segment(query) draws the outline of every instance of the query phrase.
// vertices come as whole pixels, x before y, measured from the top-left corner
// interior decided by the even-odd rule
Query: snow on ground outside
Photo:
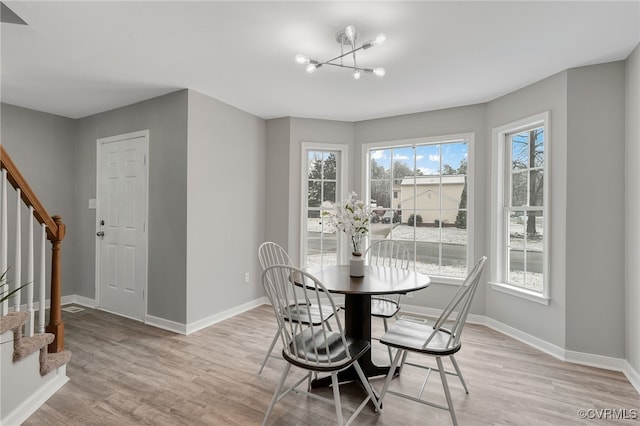
[[[375,239],[390,238],[401,241],[413,241],[415,236],[415,241],[440,241],[440,232],[442,232],[442,243],[467,245],[467,230],[454,227],[446,227],[441,229],[436,227],[414,227],[403,224],[392,225],[388,224],[377,223],[372,225],[371,236]],[[466,276],[466,267],[451,265],[439,266],[435,264],[417,262],[416,271],[427,274],[461,278]],[[511,240],[513,248],[524,248],[525,225],[511,222]],[[527,237],[527,249],[534,251],[543,249],[543,228],[541,220],[537,220],[536,229],[539,235],[535,237]],[[525,288],[538,291],[542,291],[542,274],[529,272],[527,276],[527,282]],[[308,218],[307,228],[308,232],[323,232],[323,218]],[[520,271],[511,271],[510,282],[524,284],[524,273]],[[320,266],[320,255],[309,255],[307,259],[307,266]],[[334,230],[328,231],[328,220],[324,220],[324,233],[335,234]],[[325,254],[324,264],[336,264],[335,256],[329,262]]]

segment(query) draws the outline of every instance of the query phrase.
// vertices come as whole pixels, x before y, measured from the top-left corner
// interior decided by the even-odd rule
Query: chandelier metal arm
[[[344,53],[336,57],[329,60],[323,62],[319,61],[318,62],[318,63],[323,64],[336,65],[330,63],[334,61],[342,58],[358,51],[364,49],[364,45],[359,47],[354,49],[350,51]],[[350,67],[344,66],[348,68],[352,68],[354,67]]]
[[[367,68],[357,67],[341,64],[326,62],[318,64],[321,65],[328,65],[333,66],[350,69],[355,70],[359,70],[365,72],[373,72],[373,68]]]
[[[376,76],[381,77],[385,75],[385,68],[366,68],[359,66],[356,53],[359,51],[368,49],[375,45],[382,43],[386,37],[382,34],[378,34],[374,40],[370,40],[357,47],[358,41],[358,35],[353,25],[348,25],[344,31],[336,33],[336,40],[340,46],[340,55],[325,61],[316,60],[300,54],[296,55],[295,60],[300,64],[306,64],[306,69],[308,73],[312,73],[317,69],[324,65],[328,65],[353,70],[353,79],[359,80],[362,72],[375,74]],[[350,55],[352,56],[353,65],[345,65],[344,58]],[[347,46],[351,49],[345,53],[345,46]]]

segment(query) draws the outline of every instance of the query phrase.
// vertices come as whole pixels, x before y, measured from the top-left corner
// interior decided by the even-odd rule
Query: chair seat
[[[400,304],[392,300],[377,298],[371,298],[371,315],[377,317],[388,318],[392,318],[398,313],[400,309]]]
[[[304,324],[309,324],[318,325],[334,316],[334,312],[332,306],[299,304],[297,305],[290,305],[288,309],[283,309],[282,313],[285,320],[292,322],[298,322]]]
[[[452,337],[448,330],[440,329],[434,336],[429,343],[426,348],[422,348],[424,344],[434,331],[433,327],[425,323],[413,321],[401,318],[393,324],[385,334],[380,339],[381,343],[388,345],[392,347],[415,352],[441,356],[454,354],[460,349],[461,345],[454,346],[450,346]]]
[[[366,340],[346,338],[346,347],[339,332],[326,332],[326,330],[308,328],[302,333],[295,336],[295,340],[290,345],[290,352],[283,350],[283,357],[294,365],[304,368],[323,372],[338,371],[347,367],[350,365],[369,349],[370,345]],[[298,356],[293,356],[290,354],[297,352]],[[350,359],[347,355],[347,348],[351,357]],[[295,344],[297,351],[293,349]]]

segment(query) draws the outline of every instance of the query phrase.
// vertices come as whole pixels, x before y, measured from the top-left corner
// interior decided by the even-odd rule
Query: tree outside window
[[[510,193],[508,232],[509,238],[508,262],[509,268],[508,283],[536,291],[543,290],[544,184],[544,166],[545,160],[544,127],[535,127],[529,129],[508,134],[506,141],[510,149],[510,177],[509,181]]]
[[[395,146],[383,149],[375,148],[369,150],[369,170],[368,183],[370,200],[377,216],[372,222],[371,239],[394,239],[406,245],[414,257],[416,270],[436,276],[459,278],[466,276],[468,239],[467,222],[468,145],[465,140],[449,141]]]

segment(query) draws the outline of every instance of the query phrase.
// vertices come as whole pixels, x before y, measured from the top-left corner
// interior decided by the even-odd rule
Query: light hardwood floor
[[[182,336],[97,310],[88,309],[74,314],[64,312],[66,347],[74,353],[66,371],[71,380],[26,421],[23,425],[260,425],[284,365],[281,359],[270,359],[261,376],[257,374],[263,356],[276,330],[271,306],[262,306],[188,336]],[[640,409],[640,397],[623,374],[563,362],[483,326],[468,324],[463,337],[463,348],[456,356],[471,392],[466,395],[456,377],[449,380],[459,425],[639,425],[640,420],[579,420],[578,409],[626,409],[627,413]],[[449,413],[388,395],[380,416],[367,407],[354,422],[359,425],[452,425]],[[334,425],[334,406],[300,395],[290,394],[277,404],[270,419],[270,425]],[[424,376],[423,370],[407,367],[400,379],[394,379],[393,386],[418,388]],[[445,402],[437,374],[432,374],[424,396]],[[362,396],[362,390],[356,385],[341,386],[344,405],[351,405]],[[388,360],[385,348],[374,341],[374,359],[381,364]],[[382,322],[374,320],[374,335],[382,332]],[[381,390],[383,379],[373,379],[375,389]],[[293,376],[302,377],[302,371],[292,369]],[[322,393],[331,398],[329,389]]]

